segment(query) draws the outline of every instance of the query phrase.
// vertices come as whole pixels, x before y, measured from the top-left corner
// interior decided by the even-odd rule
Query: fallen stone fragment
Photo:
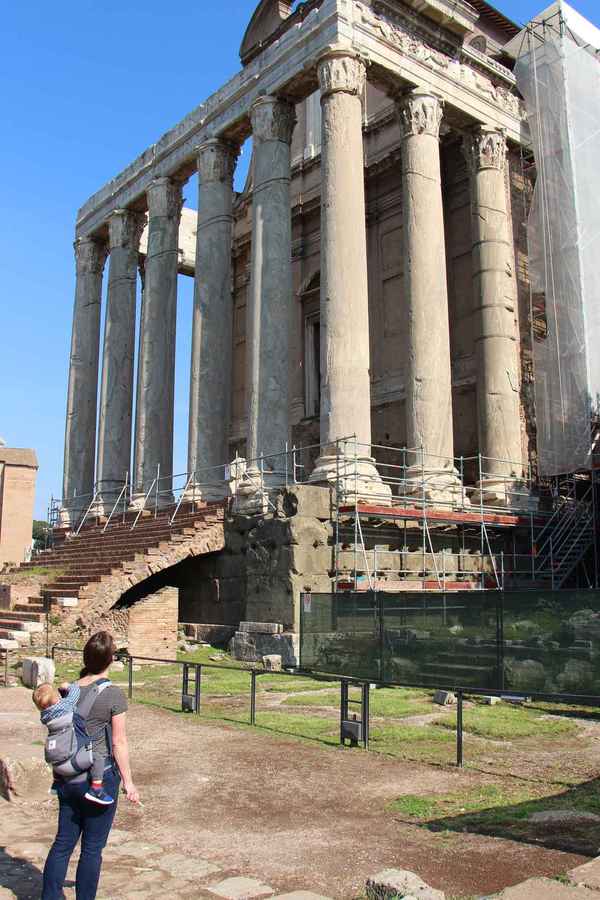
[[[44,683],[53,683],[55,675],[55,665],[52,659],[41,657],[25,657],[22,661],[22,669],[21,678],[24,686],[34,689]]]
[[[366,895],[369,900],[445,900],[445,894],[429,886],[416,874],[408,870],[386,869],[366,881]]]
[[[215,875],[220,871],[219,867],[205,860],[198,857],[191,857],[176,853],[169,853],[157,857],[157,862],[160,868],[167,872],[173,877],[188,879],[202,879],[210,875]]]
[[[545,825],[561,824],[565,822],[590,822],[588,823],[600,822],[600,816],[594,813],[573,809],[554,810],[544,811],[533,813],[528,817],[530,822],[538,824],[547,824]]]
[[[212,885],[208,888],[209,892],[213,893],[228,900],[252,900],[252,898],[272,896],[274,892],[272,888],[265,884],[255,879],[244,877],[230,877],[219,883]]]
[[[447,691],[439,690],[435,692],[433,698],[433,702],[439,705],[445,706],[452,705],[456,704],[456,697],[454,693]]]
[[[272,654],[270,655],[266,655],[262,657],[263,664],[266,671],[271,671],[276,672],[281,671],[282,667],[282,659],[281,655]]]

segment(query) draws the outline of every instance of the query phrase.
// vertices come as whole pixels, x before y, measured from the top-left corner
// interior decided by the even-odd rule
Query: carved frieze
[[[295,109],[291,103],[273,96],[260,97],[251,107],[251,119],[253,138],[262,141],[280,141],[286,143],[291,143],[293,131],[296,122]]]
[[[465,88],[481,96],[517,118],[525,118],[524,108],[518,97],[508,88],[503,85],[497,84],[486,74],[461,60],[458,49],[454,57],[426,42],[409,21],[395,22],[361,2],[355,0],[355,8],[362,28],[399,51],[403,55],[445,75]]]
[[[439,140],[440,130],[443,114],[443,100],[431,94],[416,90],[397,98],[397,107],[403,138],[421,135],[429,135]]]
[[[102,274],[108,253],[108,246],[105,242],[88,237],[75,239],[74,246],[77,275]]]
[[[181,183],[165,176],[153,180],[149,186],[147,192],[148,209],[150,219],[154,216],[162,216],[170,218],[179,218],[183,204],[182,187]]]
[[[109,242],[111,250],[118,248],[129,248],[134,250],[138,249],[142,233],[144,229],[147,219],[145,214],[123,209],[113,211],[109,219]]]
[[[359,59],[345,52],[335,52],[327,55],[320,60],[318,66],[318,74],[321,97],[337,92],[342,92],[362,96],[366,81],[366,71],[364,63]]]
[[[198,171],[201,183],[205,184],[211,182],[228,182],[232,184],[237,160],[239,153],[239,148],[227,142],[217,139],[212,139],[199,146],[197,151]]]
[[[485,169],[495,169],[503,171],[506,165],[507,151],[507,144],[504,134],[498,130],[482,127],[472,132],[463,139],[463,151],[470,171],[475,172]]]

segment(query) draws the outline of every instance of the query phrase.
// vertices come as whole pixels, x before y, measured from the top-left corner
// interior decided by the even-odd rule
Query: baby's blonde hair
[[[60,694],[50,683],[43,683],[34,690],[32,697],[34,703],[37,708],[42,711],[60,701]]]

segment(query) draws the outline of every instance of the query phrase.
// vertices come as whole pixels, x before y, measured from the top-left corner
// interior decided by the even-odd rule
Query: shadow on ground
[[[25,859],[15,857],[8,853],[5,846],[0,846],[0,887],[10,890],[18,900],[37,900],[41,896],[42,880],[42,871]]]

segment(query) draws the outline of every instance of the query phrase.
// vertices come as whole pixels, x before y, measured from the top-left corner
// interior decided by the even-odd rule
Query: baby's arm
[[[61,702],[66,708],[73,709],[77,703],[80,697],[80,686],[76,683],[70,684],[66,683],[60,686],[59,690],[68,689],[66,694]]]

